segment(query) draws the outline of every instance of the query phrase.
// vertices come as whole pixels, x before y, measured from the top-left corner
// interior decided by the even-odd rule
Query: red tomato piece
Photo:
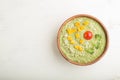
[[[91,31],[87,31],[84,33],[84,37],[86,40],[90,40],[91,39],[93,35]]]

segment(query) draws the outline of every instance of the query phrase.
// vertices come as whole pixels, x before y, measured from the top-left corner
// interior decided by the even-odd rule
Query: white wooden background
[[[120,1],[118,0],[0,0],[0,80],[116,80],[120,79]],[[59,53],[58,48],[57,50],[56,39],[57,31],[65,19],[77,14],[87,14],[92,15],[96,17],[103,22],[107,29],[109,34],[109,47],[107,52],[105,56],[98,62],[93,65],[84,67],[74,65],[67,62]]]

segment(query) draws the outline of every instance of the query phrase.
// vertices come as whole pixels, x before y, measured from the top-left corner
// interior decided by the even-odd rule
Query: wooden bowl
[[[90,15],[84,14],[78,14],[80,15],[76,15],[69,18],[62,24],[58,32],[57,39],[57,45],[60,52],[63,57],[69,62],[73,64],[81,66],[85,66],[93,64],[101,59],[104,55],[108,47],[108,35],[104,25],[96,18]],[[83,64],[84,63],[78,63],[73,61],[68,58],[67,57],[63,52],[60,47],[60,34],[62,29],[66,24],[67,23],[72,20],[76,18],[80,18],[81,17],[87,17],[92,19],[96,21],[100,24],[104,31],[106,38],[106,42],[105,47],[103,52],[98,58],[91,62]]]

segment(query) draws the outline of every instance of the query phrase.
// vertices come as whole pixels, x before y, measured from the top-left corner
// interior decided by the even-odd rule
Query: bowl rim
[[[79,15],[75,15],[69,18],[63,22],[63,23],[60,27],[58,31],[57,38],[57,44],[58,50],[59,50],[61,55],[69,62],[76,65],[81,66],[87,66],[95,63],[101,59],[105,54],[108,48],[108,42],[109,44],[108,37],[108,33],[105,27],[102,22],[95,17],[87,14],[77,14]],[[60,35],[61,31],[64,26],[65,25],[67,25],[65,24],[72,20],[76,18],[80,18],[81,17],[87,17],[92,19],[99,23],[104,31],[106,38],[106,45],[102,54],[97,58],[95,60],[84,64],[82,63],[75,62],[69,59],[64,53],[61,49],[60,46]]]

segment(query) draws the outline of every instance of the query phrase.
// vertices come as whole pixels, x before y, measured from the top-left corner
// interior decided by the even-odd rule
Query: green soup
[[[83,64],[91,62],[97,59],[103,52],[105,48],[106,44],[106,38],[104,30],[98,22],[91,18],[85,17],[78,17],[80,18],[75,18],[66,23],[62,28],[60,34],[60,48],[65,56],[70,60],[74,62],[80,63],[84,63]]]

